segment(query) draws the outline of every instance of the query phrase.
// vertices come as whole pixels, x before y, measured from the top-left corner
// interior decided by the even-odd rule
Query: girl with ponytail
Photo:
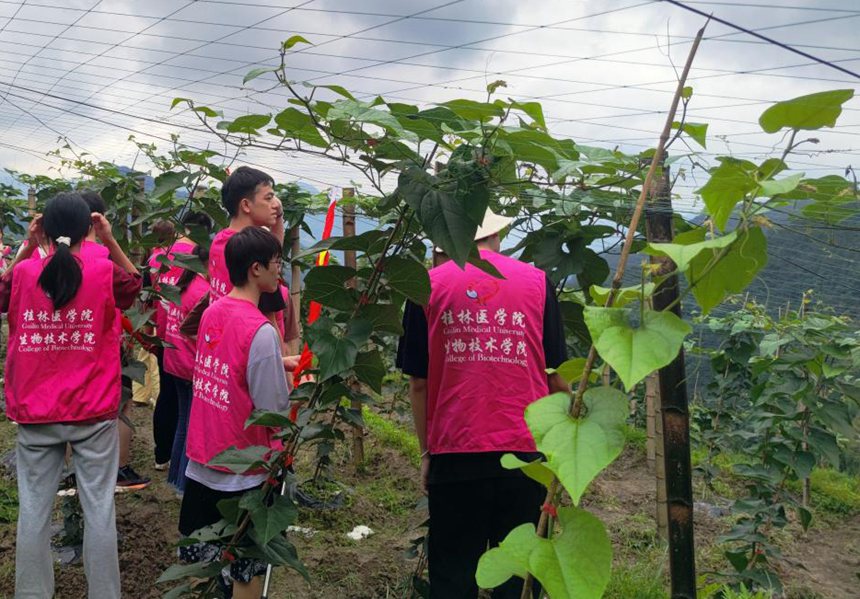
[[[117,309],[129,309],[141,288],[141,278],[112,235],[110,225],[103,215],[92,213],[78,193],[60,193],[47,203],[44,214],[36,217],[30,225],[27,246],[0,280],[0,310],[8,312],[9,332],[5,385],[8,418],[18,423],[16,452],[18,476],[19,508],[16,554],[16,596],[52,597],[55,593],[50,542],[50,518],[63,467],[66,444],[72,447],[78,490],[84,514],[84,563],[90,598],[120,598],[120,586],[115,523],[114,492],[118,462],[117,415],[120,397],[120,366]],[[110,254],[111,260],[82,260],[78,253],[91,225]],[[29,259],[45,238],[53,247],[53,253],[45,258]]]
[[[192,386],[193,372],[196,355],[196,340],[183,335],[180,330],[180,325],[194,306],[205,296],[209,288],[208,278],[189,269],[185,269],[176,284],[180,292],[180,304],[169,304],[166,313],[166,334],[165,339],[171,346],[164,349],[164,369],[175,386],[178,405],[178,417],[173,442],[167,482],[172,484],[179,495],[184,493],[186,481],[185,471],[188,461],[186,454],[186,441],[192,398]],[[205,266],[208,262],[209,250],[198,245],[193,248],[192,252]]]

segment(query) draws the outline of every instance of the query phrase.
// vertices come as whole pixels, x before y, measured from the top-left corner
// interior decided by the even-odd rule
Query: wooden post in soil
[[[666,120],[632,214],[608,295],[604,307],[612,307],[622,283],[623,277],[652,183],[671,134],[672,127],[691,66],[707,26],[707,22],[696,34],[676,88]],[[682,502],[678,509],[670,510],[670,572],[672,580],[672,599],[696,599],[694,547],[692,541],[692,501],[685,507]],[[583,399],[597,356],[596,348],[592,345],[590,349],[570,407],[570,417],[579,418],[583,407]],[[557,504],[560,485],[558,478],[553,476],[545,500],[545,504],[553,505]],[[547,537],[549,519],[548,510],[542,509],[536,530],[537,537]],[[534,576],[529,572],[525,578],[520,599],[531,599]],[[689,443],[689,434],[686,439],[687,478],[691,494]],[[681,528],[682,534],[673,537],[672,520],[683,524]],[[674,429],[666,427],[664,421],[664,429],[674,433]],[[683,372],[683,353],[681,355],[681,372]],[[679,457],[672,453],[671,458]],[[656,303],[653,308],[659,309]]]
[[[293,259],[301,252],[301,246],[300,242],[301,230],[300,226],[296,225],[291,228],[289,233],[290,245],[291,272],[290,289],[291,302],[295,317],[295,321],[299,327],[298,334],[300,339],[302,334],[301,313],[301,293],[302,281],[300,264]]]
[[[354,188],[343,188],[343,237],[350,237],[355,236],[355,207],[352,201],[354,194]],[[359,426],[353,424],[353,438],[352,449],[353,464],[357,469],[364,461],[364,448],[363,444],[364,430]],[[355,250],[344,250],[344,266],[349,268],[356,269],[357,263]],[[360,391],[361,385],[358,381],[352,380],[349,385],[353,391]],[[351,408],[361,411],[362,405],[360,401],[354,400],[351,403]],[[347,285],[354,288],[356,284],[355,279],[351,279]]]
[[[140,208],[145,201],[145,178],[141,175],[136,178],[137,188],[138,193],[136,194],[131,207],[131,215],[132,221],[138,218],[140,214]],[[142,267],[145,257],[144,249],[141,245],[131,250],[131,260],[137,267]],[[127,237],[130,244],[134,238],[134,232],[130,226],[127,231]],[[139,239],[142,236],[143,228],[143,224],[139,223],[136,227]]]
[[[28,188],[28,211],[31,219],[36,213],[36,189],[32,186]]]
[[[659,370],[659,401],[664,438],[665,489],[668,515],[669,551],[673,599],[696,598],[696,586],[693,519],[692,477],[688,399],[683,346],[678,355],[670,364]],[[649,242],[671,242],[673,238],[672,210],[668,169],[664,167],[662,177],[655,183],[651,200],[646,208],[646,235]],[[668,274],[676,271],[676,266],[670,259],[663,257],[651,257],[657,276],[668,275],[653,293],[652,301],[654,310],[670,310],[681,317],[678,274]]]
[[[659,385],[659,378],[656,372],[646,377],[645,386],[647,445],[647,457],[648,471],[655,475],[656,491],[655,516],[658,536],[666,542],[668,539],[668,515],[666,499],[665,472],[662,419],[660,410]]]

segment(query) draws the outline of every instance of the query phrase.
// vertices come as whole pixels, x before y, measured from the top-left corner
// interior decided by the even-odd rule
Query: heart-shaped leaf
[[[765,132],[774,133],[783,128],[813,130],[826,126],[833,127],[842,111],[842,105],[854,96],[854,89],[843,89],[821,92],[802,96],[775,104],[764,111],[759,120],[760,125]]]
[[[476,580],[481,588],[491,588],[501,585],[514,575],[524,579],[529,572],[541,583],[548,595],[555,599],[599,599],[607,586],[611,571],[612,549],[608,535],[602,522],[597,518],[584,510],[573,507],[558,508],[558,519],[562,532],[551,539],[538,538],[533,524],[523,524],[512,530],[499,546],[486,552],[479,561]]]
[[[692,330],[689,324],[671,312],[645,311],[639,327],[630,326],[626,309],[616,308],[601,308],[589,306],[585,308],[585,320],[598,353],[615,371],[621,379],[628,391],[652,372],[670,363],[678,354],[684,339]]]
[[[557,393],[538,400],[527,407],[525,414],[526,421],[538,448],[547,458],[546,467],[553,471],[570,495],[576,506],[590,482],[621,453],[624,443],[624,427],[627,414],[627,398],[621,391],[607,387],[589,389],[584,396],[586,414],[576,420],[569,415],[570,397],[564,393]]]

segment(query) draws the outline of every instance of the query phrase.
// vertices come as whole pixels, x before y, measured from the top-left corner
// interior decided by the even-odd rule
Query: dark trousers
[[[155,461],[159,464],[164,464],[170,460],[178,421],[178,403],[174,376],[164,371],[163,364],[163,350],[157,353],[159,381],[159,392],[153,414],[153,433]]]
[[[428,559],[431,599],[476,599],[478,592],[475,574],[479,558],[489,548],[498,545],[514,527],[527,522],[537,523],[546,492],[544,487],[524,476],[478,480],[428,485],[429,519]],[[513,576],[508,582],[493,591],[493,598],[519,599],[524,580]]]
[[[184,492],[186,481],[185,471],[187,466],[188,460],[186,453],[186,443],[192,396],[192,382],[175,376],[173,378],[176,389],[178,412],[177,426],[171,455],[168,476],[168,482],[174,485],[177,491]]]

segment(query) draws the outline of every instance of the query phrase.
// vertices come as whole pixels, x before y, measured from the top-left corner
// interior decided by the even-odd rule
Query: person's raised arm
[[[101,214],[93,212],[92,217],[93,227],[97,237],[109,251],[111,260],[124,270],[131,274],[139,274],[139,271],[125,254],[112,234],[111,226],[108,220]]]

